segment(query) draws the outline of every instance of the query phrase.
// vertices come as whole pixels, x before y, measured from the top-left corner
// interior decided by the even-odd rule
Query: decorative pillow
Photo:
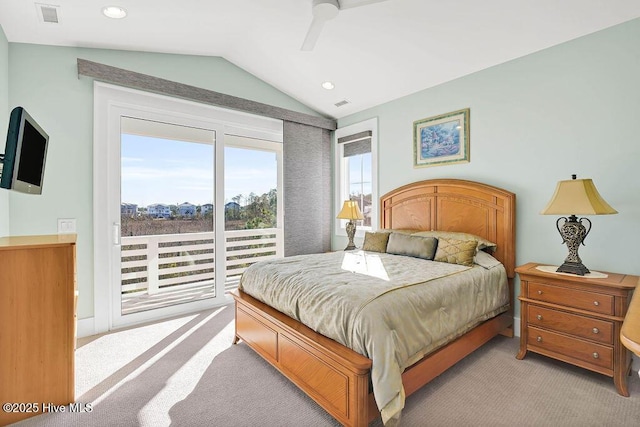
[[[389,235],[389,240],[387,246],[386,252],[391,254],[411,256],[429,260],[433,260],[436,251],[437,239],[430,237],[415,236],[394,232]]]
[[[443,231],[434,230],[430,231],[421,231],[411,234],[417,236],[430,237],[461,240],[474,240],[478,243],[477,246],[478,251],[489,247],[492,252],[497,246],[497,244],[490,241],[479,236],[469,233],[458,232],[448,231]]]
[[[365,232],[364,242],[362,249],[366,251],[377,252],[386,252],[387,248],[387,244],[391,233],[387,232]]]
[[[460,240],[454,239],[438,238],[437,250],[435,254],[434,261],[445,262],[453,264],[458,264],[472,267],[477,246],[478,245],[476,240]]]
[[[481,250],[476,253],[474,260],[474,263],[483,267],[486,269],[491,269],[497,266],[501,265],[501,262],[489,254]]]

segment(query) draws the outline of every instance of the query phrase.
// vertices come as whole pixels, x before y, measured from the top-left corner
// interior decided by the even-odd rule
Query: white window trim
[[[371,216],[372,226],[368,227],[358,226],[356,230],[356,237],[363,237],[366,231],[377,230],[379,226],[378,166],[378,118],[373,118],[337,129],[334,133],[334,179],[334,192],[335,196],[334,203],[334,234],[338,236],[346,236],[346,232],[341,220],[335,218],[342,207],[344,201],[348,195],[345,191],[343,178],[344,174],[342,158],[343,148],[338,143],[338,139],[343,137],[361,132],[368,131],[372,132],[371,138],[372,206]]]

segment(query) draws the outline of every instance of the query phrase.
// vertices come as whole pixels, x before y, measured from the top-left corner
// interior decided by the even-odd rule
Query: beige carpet
[[[244,344],[231,345],[233,334],[233,307],[228,307],[82,340],[76,353],[76,378],[77,402],[92,404],[92,412],[46,414],[23,421],[15,426],[335,426],[339,424]],[[610,378],[530,353],[523,361],[515,360],[519,340],[498,337],[407,399],[402,426],[640,426],[640,380],[635,372],[629,379],[630,398],[618,396]],[[381,426],[379,419],[372,426]]]

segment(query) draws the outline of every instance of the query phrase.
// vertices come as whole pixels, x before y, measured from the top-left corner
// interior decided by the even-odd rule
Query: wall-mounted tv
[[[0,181],[0,187],[30,194],[41,194],[49,136],[27,112],[23,107],[17,107],[12,110],[10,117],[4,156],[1,160],[3,165]]]

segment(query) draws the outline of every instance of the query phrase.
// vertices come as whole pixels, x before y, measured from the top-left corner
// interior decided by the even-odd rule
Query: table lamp
[[[564,216],[559,218],[556,222],[556,226],[563,240],[567,245],[569,253],[564,262],[556,271],[580,275],[584,275],[590,272],[583,264],[578,254],[579,244],[584,244],[584,240],[591,230],[591,221],[586,218],[577,219],[576,215],[593,215],[614,214],[618,213],[600,195],[591,179],[576,179],[575,173],[570,180],[559,181],[551,200],[541,213],[545,215],[568,215],[568,218]],[[583,221],[588,224],[588,229],[584,226]],[[559,225],[563,219],[565,223]]]
[[[356,225],[354,220],[363,220],[364,217],[356,201],[348,200],[344,202],[342,209],[337,216],[338,219],[344,219],[349,220],[346,226],[346,231],[349,241],[347,246],[344,250],[352,250],[356,248],[354,242],[354,237],[356,229]]]

